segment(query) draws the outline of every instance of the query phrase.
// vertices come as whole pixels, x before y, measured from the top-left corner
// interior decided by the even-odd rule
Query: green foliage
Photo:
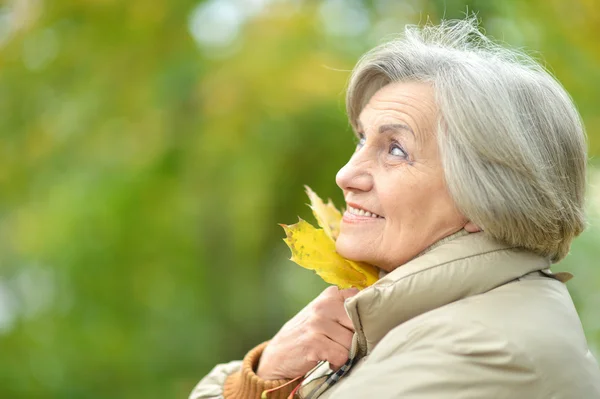
[[[298,214],[308,217],[303,184],[341,205],[342,201],[333,178],[354,148],[344,113],[343,90],[350,70],[360,54],[407,23],[462,15],[466,9],[479,11],[489,34],[512,44],[538,50],[576,100],[589,130],[591,155],[600,154],[600,119],[594,109],[600,98],[600,17],[593,0],[516,2],[450,1],[381,1],[315,2],[266,2],[264,9],[248,10],[250,1],[214,0],[202,4],[180,1],[111,0],[34,2],[16,0],[0,9],[0,306],[0,398],[149,398],[186,397],[195,383],[216,363],[241,357],[248,348],[272,336],[283,323],[325,287],[319,278],[289,262],[279,223],[294,223]],[[595,266],[599,224],[593,224],[575,246],[564,266],[579,275],[570,285],[591,344],[600,350],[600,326],[592,314],[599,304],[600,271]],[[205,41],[207,20],[195,20],[212,5],[238,10],[239,29],[218,43]]]

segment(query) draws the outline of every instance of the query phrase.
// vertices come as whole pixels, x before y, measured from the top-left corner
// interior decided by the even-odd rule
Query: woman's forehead
[[[356,124],[358,129],[362,131],[369,130],[379,130],[383,125],[403,124],[412,130],[429,130],[436,119],[437,111],[432,87],[426,83],[414,82],[399,82],[384,86],[373,95],[362,111]]]

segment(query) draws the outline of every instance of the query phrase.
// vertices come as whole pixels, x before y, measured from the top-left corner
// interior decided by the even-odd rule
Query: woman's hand
[[[347,361],[354,331],[353,326],[344,308],[344,301],[357,294],[358,290],[353,288],[340,291],[337,287],[331,286],[326,289],[315,299],[284,325],[269,343],[262,354],[257,371],[257,375],[264,380],[285,379],[290,379],[302,376],[312,369],[321,361],[328,361],[332,369],[338,369]]]

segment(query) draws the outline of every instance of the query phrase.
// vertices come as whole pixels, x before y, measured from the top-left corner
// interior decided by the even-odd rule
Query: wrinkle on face
[[[362,224],[342,224],[337,244],[338,252],[348,258],[368,262],[389,271],[409,260],[438,240],[463,228],[467,220],[458,212],[447,189],[437,143],[436,130],[438,111],[431,85],[417,82],[404,82],[387,85],[374,94],[360,114],[357,124],[366,139],[363,146],[357,150],[348,163],[339,171],[336,181],[343,190],[346,201],[361,205],[385,218]],[[408,154],[408,159],[391,155],[388,150],[390,140],[397,140]],[[409,126],[414,134],[405,129],[399,131],[379,133],[381,126],[387,124],[403,124]]]
[[[418,144],[422,145],[424,141],[434,133],[433,129],[434,123],[431,116],[436,116],[438,112],[437,106],[433,100],[433,88],[427,85],[431,93],[431,99],[425,99],[421,96],[406,92],[386,93],[383,96],[381,90],[375,94],[367,104],[359,116],[358,126],[365,126],[360,122],[366,118],[365,111],[375,111],[380,119],[390,118],[395,120],[406,121],[408,125],[412,127],[415,132]],[[374,120],[375,125],[382,122],[379,120]]]

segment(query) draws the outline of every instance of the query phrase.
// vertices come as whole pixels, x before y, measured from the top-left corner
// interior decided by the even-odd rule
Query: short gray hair
[[[587,149],[583,124],[570,96],[550,73],[525,53],[496,44],[479,31],[477,18],[469,17],[464,20],[444,21],[439,25],[407,26],[403,36],[376,47],[361,58],[351,75],[347,95],[347,111],[351,124],[356,128],[360,112],[375,92],[391,82],[420,81],[433,85],[439,111],[438,132],[437,136],[448,189],[460,211],[492,237],[515,246],[528,249],[557,262],[568,253],[571,242],[585,227],[584,205]]]

